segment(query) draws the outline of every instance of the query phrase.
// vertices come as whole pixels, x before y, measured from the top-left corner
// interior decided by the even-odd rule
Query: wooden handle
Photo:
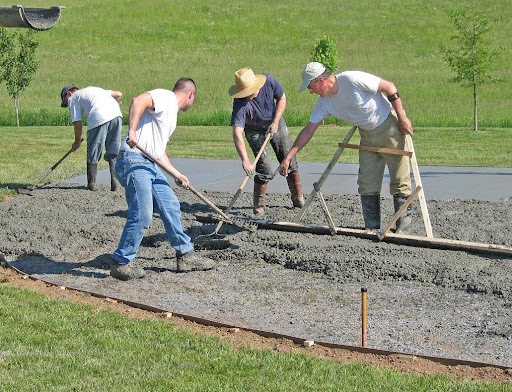
[[[214,210],[216,212],[226,220],[231,221],[229,217],[212,202],[190,184],[187,189],[188,189]],[[135,145],[139,150],[164,171],[168,174],[174,177],[168,168],[164,165],[157,159],[136,143]]]

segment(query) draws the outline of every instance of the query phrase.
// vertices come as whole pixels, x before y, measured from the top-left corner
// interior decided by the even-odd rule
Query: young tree
[[[24,33],[10,32],[3,28],[0,28],[0,82],[5,82],[9,94],[14,100],[17,127],[20,125],[19,116],[19,94],[28,86],[39,66],[39,62],[36,58],[36,50],[38,43],[35,39],[33,30],[28,30]]]
[[[335,42],[333,38],[324,35],[315,45],[311,52],[311,56],[310,61],[318,62],[323,64],[330,72],[334,74],[339,66],[338,55]],[[338,120],[335,118],[335,124],[338,125]],[[322,123],[325,124],[325,119]]]
[[[464,87],[472,87],[473,93],[474,131],[478,130],[478,86],[499,81],[499,79],[491,76],[490,72],[493,67],[493,63],[501,52],[501,48],[491,46],[490,40],[487,36],[490,30],[489,21],[482,12],[473,5],[466,6],[463,10],[449,12],[449,16],[457,32],[451,39],[452,44],[449,48],[441,44],[440,48],[443,58],[448,64],[456,75],[452,80]]]
[[[320,62],[333,73],[336,71],[339,64],[338,60],[337,53],[336,45],[334,39],[324,35],[317,43],[314,47],[311,53],[311,61]]]

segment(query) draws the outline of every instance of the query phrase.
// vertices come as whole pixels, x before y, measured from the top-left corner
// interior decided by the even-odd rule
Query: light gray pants
[[[381,190],[385,167],[387,164],[390,178],[390,193],[397,196],[408,197],[411,193],[410,162],[409,157],[405,156],[364,151],[359,151],[359,162],[358,189],[359,195],[371,195],[380,194]],[[376,128],[371,130],[360,129],[361,140],[360,145],[365,146],[404,150],[405,136],[398,130],[398,120],[394,114],[391,112],[386,121]]]
[[[117,117],[97,127],[87,130],[87,163],[97,163],[100,159],[103,152],[104,146],[106,150],[104,157],[104,160],[108,161],[116,158],[119,152],[120,146],[122,123],[122,117]]]

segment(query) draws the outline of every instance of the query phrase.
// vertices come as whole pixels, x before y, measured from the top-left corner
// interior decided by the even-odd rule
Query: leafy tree
[[[491,29],[488,20],[482,12],[473,5],[465,6],[464,10],[451,11],[448,14],[456,30],[456,34],[451,37],[452,46],[448,47],[441,45],[440,50],[444,59],[455,74],[453,81],[465,87],[472,87],[473,93],[474,130],[478,129],[478,86],[500,81],[489,73],[493,67],[493,63],[501,52],[501,48],[491,46],[490,40],[487,36]]]
[[[314,47],[312,51],[310,60],[321,63],[332,73],[336,73],[335,72],[339,66],[338,55],[335,42],[333,38],[324,35],[317,43]],[[335,118],[335,124],[338,125],[338,120]],[[325,123],[325,120],[322,122]]]
[[[28,30],[24,33],[12,32],[8,32],[5,28],[0,28],[0,82],[5,82],[9,94],[14,100],[17,127],[20,125],[19,116],[19,94],[28,86],[39,66],[39,62],[36,58],[36,50],[38,43],[35,39],[33,30]]]
[[[333,73],[337,70],[339,64],[337,51],[336,46],[334,39],[324,35],[317,43],[314,47],[311,53],[311,61],[320,62]]]

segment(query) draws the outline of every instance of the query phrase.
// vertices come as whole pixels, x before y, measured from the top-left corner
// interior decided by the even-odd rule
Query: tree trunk
[[[474,88],[473,92],[474,98],[474,131],[477,131],[478,129],[478,109],[477,92],[477,88],[476,84],[473,84],[473,88]]]
[[[16,119],[16,124],[19,128],[20,125],[19,118],[19,98],[17,92],[14,96],[15,109]]]

